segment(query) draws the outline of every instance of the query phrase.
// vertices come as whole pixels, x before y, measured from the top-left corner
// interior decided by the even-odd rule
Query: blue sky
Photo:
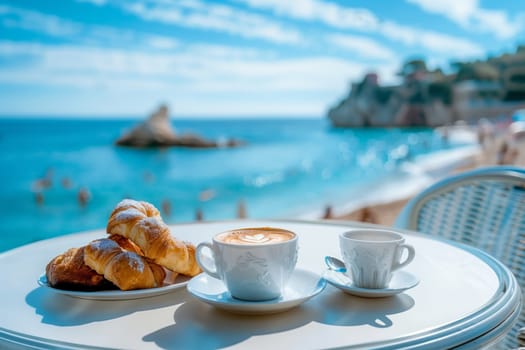
[[[159,103],[168,103],[173,117],[238,117],[273,116],[324,117],[327,109],[348,93],[350,83],[370,71],[377,71],[383,84],[397,83],[396,72],[407,58],[424,58],[429,66],[447,69],[451,60],[484,58],[488,55],[514,51],[518,44],[525,44],[525,2],[521,0],[398,0],[394,1],[254,0],[209,1],[199,0],[28,0],[0,1],[0,116],[40,115],[49,116],[143,116],[155,109]]]

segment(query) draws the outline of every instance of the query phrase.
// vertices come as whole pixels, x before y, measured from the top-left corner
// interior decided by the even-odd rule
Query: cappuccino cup
[[[415,258],[415,249],[410,245],[406,244],[403,236],[396,232],[388,230],[372,229],[358,229],[339,234],[339,238],[341,251],[347,272],[356,287],[372,289],[378,289],[387,288],[392,277],[393,272],[409,264]]]
[[[279,228],[260,227],[256,228],[244,228],[222,232],[215,235],[211,242],[203,242],[197,245],[196,252],[196,259],[202,270],[211,276],[223,281],[232,297],[243,300],[254,301],[270,300],[280,297],[295,268],[298,255],[298,236],[293,232]],[[212,254],[206,255],[204,251],[208,251]]]

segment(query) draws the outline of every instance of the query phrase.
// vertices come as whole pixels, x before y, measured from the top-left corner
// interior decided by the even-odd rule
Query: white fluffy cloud
[[[379,21],[375,15],[367,9],[343,7],[333,3],[316,0],[296,0],[292,1],[270,0],[243,0],[241,1],[253,7],[271,9],[277,13],[295,18],[309,20],[319,20],[325,23],[338,28],[349,28],[367,30],[375,30]]]
[[[347,77],[351,75],[356,77],[366,69],[365,64],[331,57],[305,57],[291,59],[271,58],[263,52],[257,56],[252,52],[244,54],[239,50],[214,45],[207,49],[205,45],[187,46],[182,50],[170,53],[137,51],[80,46],[48,45],[7,41],[0,41],[0,55],[5,58],[26,56],[32,58],[30,67],[22,65],[1,69],[0,80],[13,82],[34,79],[33,83],[71,84],[74,80],[63,80],[63,76],[70,76],[82,77],[76,85],[81,86],[85,84],[110,86],[112,81],[117,81],[121,78],[142,80],[147,79],[163,81],[172,84],[183,84],[187,87],[194,85],[196,90],[206,90],[229,89],[281,91],[290,89],[296,91],[311,91],[330,88],[335,83],[340,85],[342,76]]]
[[[59,37],[67,37],[79,34],[81,30],[81,25],[71,21],[65,20],[57,16],[45,14],[39,12],[27,10],[5,5],[7,6],[0,6],[0,14],[3,18],[0,18],[2,25],[9,28],[20,28],[25,30],[42,32],[48,35]]]
[[[409,46],[417,46],[425,48],[434,53],[452,55],[457,58],[462,57],[474,57],[483,54],[483,50],[481,46],[469,40],[464,39],[460,37],[454,37],[431,31],[421,29],[419,30],[391,22],[383,22],[380,28],[380,32],[386,37],[403,43]]]
[[[195,113],[196,105],[191,105],[189,101],[222,101],[223,106],[232,105],[226,113],[237,113],[254,114],[248,107],[251,103],[262,108],[260,112],[273,110],[273,114],[278,114],[279,109],[296,107],[298,113],[310,111],[307,115],[323,114],[328,103],[333,103],[335,98],[346,92],[349,80],[359,79],[369,68],[365,64],[327,56],[285,59],[273,57],[264,52],[245,52],[227,47],[200,45],[179,47],[176,52],[149,52],[118,49],[105,49],[74,45],[70,46],[0,41],[0,55],[6,59],[25,56],[31,58],[31,66],[22,65],[0,68],[0,83],[29,85],[70,90],[89,91],[89,95],[111,96],[115,94],[129,96],[131,102],[135,95],[155,96],[169,100],[176,95],[179,113]],[[210,105],[207,113],[214,113]]]
[[[94,25],[87,26],[78,22],[52,15],[39,12],[6,5],[0,5],[0,22],[4,27],[11,28],[16,28],[39,33],[43,33],[52,37],[66,38],[76,42],[91,45],[130,45],[146,47],[163,50],[172,49],[178,46],[180,42],[175,38],[165,36],[139,33],[129,29],[120,29],[108,26]]]
[[[434,52],[443,53],[455,52],[450,48],[461,48],[460,53],[464,56],[472,56],[480,54],[482,50],[480,46],[473,42],[453,36],[400,24],[390,21],[383,21],[367,9],[352,8],[321,0],[305,0],[291,1],[269,0],[238,0],[256,8],[270,9],[279,14],[309,21],[315,20],[338,29],[353,29],[368,33],[378,33],[389,39],[400,42],[408,46],[422,47]],[[353,44],[345,39],[347,45],[356,46],[360,43]],[[341,43],[341,40],[336,40]]]
[[[327,36],[328,41],[336,45],[352,52],[359,57],[380,60],[388,60],[396,58],[396,54],[388,48],[371,39],[361,36],[345,34],[334,34]]]
[[[209,30],[214,30],[249,38],[257,38],[266,40],[277,43],[300,44],[304,42],[304,38],[300,32],[294,29],[286,27],[265,17],[223,5],[215,4],[205,4],[196,0],[194,1],[176,1],[170,2],[160,1],[156,1],[152,3],[143,3],[137,2],[130,4],[124,6],[124,9],[148,21],[158,21],[169,24]]]
[[[464,28],[485,33],[494,33],[499,39],[508,39],[514,37],[525,25],[525,14],[517,14],[513,20],[511,15],[501,10],[490,10],[481,8],[478,0],[441,0],[437,1],[433,0],[406,0],[409,2],[418,6],[428,12],[443,15]]]

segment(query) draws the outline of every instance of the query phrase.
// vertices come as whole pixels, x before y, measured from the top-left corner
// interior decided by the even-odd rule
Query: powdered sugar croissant
[[[143,252],[145,256],[151,259],[155,262],[175,272],[190,276],[194,276],[201,272],[195,258],[195,248],[192,244],[178,240],[171,235],[169,228],[163,221],[158,210],[152,205],[146,202],[127,199],[119,203],[113,211],[108,222],[107,229],[107,233],[121,235],[129,239],[139,246]]]
[[[90,242],[84,249],[84,263],[122,290],[128,290],[150,288],[158,287],[162,286],[166,273],[162,267],[152,262],[134,252],[124,250],[114,240],[104,238]]]

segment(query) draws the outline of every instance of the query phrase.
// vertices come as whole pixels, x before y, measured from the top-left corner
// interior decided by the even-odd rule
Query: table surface
[[[404,269],[420,277],[420,283],[415,287],[393,297],[369,299],[349,295],[329,284],[322,292],[298,307],[273,315],[238,315],[219,310],[196,299],[184,287],[164,295],[135,300],[117,301],[85,300],[58,294],[38,286],[37,281],[49,260],[71,247],[80,246],[105,235],[103,230],[73,234],[35,243],[0,254],[0,274],[7,288],[0,289],[0,342],[41,347],[73,348],[98,347],[109,348],[244,349],[267,348],[310,349],[346,347],[389,348],[409,347],[442,349],[457,346],[476,348],[500,338],[512,325],[518,314],[521,304],[521,291],[511,272],[497,260],[476,249],[404,230],[407,242],[416,248],[416,258]],[[325,255],[339,256],[338,234],[349,229],[368,225],[353,222],[262,220],[243,220],[179,225],[171,226],[172,234],[177,238],[197,243],[210,240],[215,233],[239,227],[273,226],[292,230],[298,234],[300,247],[297,267],[322,275],[325,270],[323,259]]]

